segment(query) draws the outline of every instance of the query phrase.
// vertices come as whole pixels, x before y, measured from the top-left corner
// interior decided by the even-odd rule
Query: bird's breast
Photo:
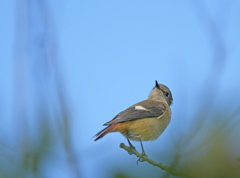
[[[142,141],[149,141],[156,140],[163,132],[166,128],[170,122],[171,118],[171,113],[166,113],[166,114],[160,117],[156,117],[137,119],[138,120],[127,121],[122,124],[122,130],[117,130],[121,133],[127,138],[131,139],[129,140],[139,141],[139,139],[140,137]]]

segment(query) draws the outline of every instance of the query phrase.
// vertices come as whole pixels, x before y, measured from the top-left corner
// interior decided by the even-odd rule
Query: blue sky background
[[[95,143],[91,137],[104,127],[102,125],[113,118],[117,113],[138,102],[147,98],[156,80],[169,87],[173,94],[172,121],[161,137],[156,142],[145,142],[144,146],[148,156],[169,165],[172,157],[171,152],[175,147],[174,141],[186,136],[193,123],[193,118],[199,110],[211,103],[212,110],[219,110],[227,115],[239,107],[240,94],[239,90],[240,84],[240,20],[240,1],[213,0],[209,1],[113,1],[53,1],[47,1],[53,18],[48,23],[49,34],[53,35],[57,48],[58,60],[64,84],[68,107],[71,114],[70,131],[72,142],[82,177],[86,178],[99,177],[112,177],[115,171],[131,171],[130,175],[134,176],[138,175],[147,176],[149,172],[154,172],[158,178],[163,172],[145,163],[136,164],[136,157],[130,156],[123,150],[118,147],[121,142],[128,143],[119,133],[110,134]],[[14,116],[14,92],[16,86],[14,82],[14,66],[18,57],[15,49],[24,49],[27,56],[27,67],[23,84],[27,91],[27,102],[23,101],[22,105],[26,104],[28,109],[30,133],[35,133],[34,128],[38,127],[37,122],[30,116],[34,114],[31,103],[46,102],[51,111],[51,105],[54,100],[54,89],[51,84],[52,79],[47,79],[52,74],[45,73],[41,59],[40,51],[32,45],[45,31],[46,26],[42,25],[36,3],[30,4],[31,9],[27,19],[31,22],[24,33],[27,37],[16,37],[22,29],[17,24],[18,15],[17,10],[21,5],[16,6],[16,1],[9,0],[1,3],[0,10],[0,72],[0,115],[2,124],[0,126],[0,136],[5,144],[1,144],[1,149],[17,153],[15,145],[17,132],[15,125],[19,123]],[[47,177],[69,177],[69,171],[64,162],[66,155],[60,146],[51,149],[52,161],[42,174]],[[232,151],[233,157],[239,155],[239,143]],[[222,49],[226,54],[226,61],[221,60]],[[19,48],[16,44],[17,38],[24,45]],[[140,151],[140,143],[134,142],[134,146]],[[213,103],[209,102],[216,91],[216,97]],[[219,84],[215,85],[215,78],[219,78]],[[218,48],[220,44],[224,44],[224,49]],[[45,74],[39,77],[37,72]],[[19,12],[27,12],[22,8]],[[21,60],[17,65],[21,67]],[[232,124],[238,121],[233,119]]]

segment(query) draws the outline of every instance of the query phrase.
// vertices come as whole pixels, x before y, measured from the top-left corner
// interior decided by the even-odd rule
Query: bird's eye
[[[169,97],[169,93],[167,91],[166,96],[167,97]]]

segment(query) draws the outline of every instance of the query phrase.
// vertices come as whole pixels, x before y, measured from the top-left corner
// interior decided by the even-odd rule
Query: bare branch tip
[[[123,143],[121,143],[119,147],[122,148],[126,147],[127,146]]]

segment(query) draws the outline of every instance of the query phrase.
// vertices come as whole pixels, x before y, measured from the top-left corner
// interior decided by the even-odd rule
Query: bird
[[[147,156],[144,150],[143,146],[142,141],[151,141],[155,140],[162,134],[169,124],[171,120],[171,109],[170,107],[173,101],[172,93],[166,85],[159,84],[156,79],[155,84],[147,99],[137,103],[131,106],[125,110],[119,113],[110,121],[103,125],[108,127],[106,127],[96,134],[94,137],[96,137],[94,141],[96,141],[102,138],[109,133],[114,132],[120,132],[127,140],[131,149],[131,150],[136,148],[131,144],[130,140],[135,141],[139,141],[141,145],[142,151],[141,156],[139,160],[145,156]]]

